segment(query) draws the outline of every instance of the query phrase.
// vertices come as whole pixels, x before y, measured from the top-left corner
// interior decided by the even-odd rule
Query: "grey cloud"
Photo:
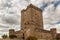
[[[14,14],[16,13],[12,11],[10,12],[8,13],[10,14]]]
[[[13,16],[12,17],[10,16],[5,17],[5,16],[2,18],[3,22],[4,22],[8,24],[12,24],[10,25],[17,24],[15,25],[19,24],[19,19],[17,17]]]
[[[12,7],[11,3],[6,3],[2,6],[10,8]]]
[[[29,4],[30,0],[29,0],[24,0],[27,1]]]
[[[0,36],[2,36],[2,32],[0,32]]]
[[[0,30],[0,32],[8,32],[8,30],[4,29],[6,30]]]
[[[50,28],[57,28],[58,31],[60,30],[58,29],[60,27],[58,26],[57,22],[59,22],[60,21],[60,13],[59,10],[60,10],[60,6],[56,7],[56,10],[54,10],[54,8],[51,3],[51,6],[49,6],[45,8],[46,9],[45,12],[46,12],[46,15],[44,16],[44,25],[47,25],[48,27],[45,26],[46,30],[47,28],[50,27],[49,30]],[[49,24],[49,25],[46,24]],[[49,26],[50,25],[50,26]],[[57,25],[57,26],[56,25]],[[56,27],[55,27],[56,26]]]
[[[9,28],[9,26],[0,25],[0,28]]]
[[[2,22],[0,22],[0,27],[1,29],[4,28],[2,29],[7,28],[7,29],[11,26],[9,24],[5,24]]]

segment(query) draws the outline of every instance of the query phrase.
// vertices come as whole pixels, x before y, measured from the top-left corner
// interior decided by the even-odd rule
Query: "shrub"
[[[4,34],[3,36],[2,34],[2,38],[5,39],[8,37],[8,36]]]

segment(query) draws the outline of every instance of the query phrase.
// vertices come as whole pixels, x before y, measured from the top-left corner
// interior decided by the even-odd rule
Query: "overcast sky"
[[[36,6],[42,10],[43,11],[42,15],[43,13],[43,17],[44,21],[43,19],[44,23],[44,29],[49,30],[51,28],[57,28],[57,32],[60,32],[60,11],[59,13],[60,9],[60,0],[0,0],[0,36],[4,34],[8,34],[8,30],[12,28],[13,28],[17,31],[18,30],[20,30],[20,26],[21,20],[20,22],[21,18],[20,20],[21,15],[21,11],[22,9],[26,9],[26,7],[30,4],[32,4]]]

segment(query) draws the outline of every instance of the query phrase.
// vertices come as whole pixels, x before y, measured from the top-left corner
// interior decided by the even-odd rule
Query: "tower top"
[[[28,4],[30,5],[26,7],[28,8],[22,10],[21,12],[23,12],[27,10],[29,8],[33,8],[37,10],[42,12],[42,10],[41,9],[37,7],[32,4]]]

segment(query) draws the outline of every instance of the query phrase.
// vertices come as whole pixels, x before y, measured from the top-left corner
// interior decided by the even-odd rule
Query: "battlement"
[[[31,4],[28,6],[27,7],[27,8],[22,10],[21,12],[23,12],[27,10],[29,8],[33,8],[37,10],[42,12],[43,11],[39,8]]]
[[[15,30],[13,29],[9,29],[9,35],[13,35],[15,32]]]
[[[56,28],[52,28],[51,31],[53,33],[57,33],[57,32]]]

